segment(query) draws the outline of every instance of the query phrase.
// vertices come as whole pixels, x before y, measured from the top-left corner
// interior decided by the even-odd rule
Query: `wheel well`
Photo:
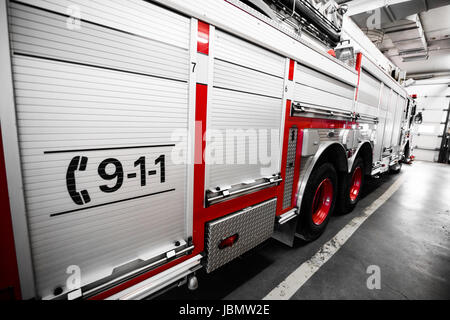
[[[338,144],[339,143],[334,143],[326,148],[322,153],[315,163],[311,171],[311,174],[318,168],[323,164],[328,162],[333,165],[338,174],[338,183],[339,187],[341,189],[344,178],[347,174],[348,164],[347,158],[345,150],[342,145]],[[310,176],[308,176],[304,186],[306,187],[310,180]],[[301,207],[304,198],[301,198],[301,202],[299,204]]]
[[[366,175],[370,175],[372,171],[373,155],[373,151],[372,147],[370,143],[366,142],[361,147],[356,157],[360,156],[363,160],[365,169],[365,173]]]
[[[348,165],[345,149],[339,144],[332,144],[322,153],[315,165],[314,170],[320,165],[326,162],[331,163],[335,168],[337,172],[343,172],[347,173]]]
[[[325,149],[317,160],[312,169],[311,174],[324,163],[330,163],[335,169],[337,173],[338,177],[338,189],[342,188],[346,177],[348,173],[348,164],[346,152],[343,146],[337,143],[333,143],[335,144],[330,145]],[[308,184],[310,180],[310,175],[307,179],[306,184]],[[300,206],[304,200],[302,196]]]

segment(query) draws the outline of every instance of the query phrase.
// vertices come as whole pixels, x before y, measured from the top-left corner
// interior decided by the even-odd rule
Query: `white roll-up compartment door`
[[[145,266],[169,252],[185,246],[192,233],[189,223],[190,214],[186,209],[187,162],[173,162],[172,150],[182,146],[183,142],[171,138],[176,129],[189,130],[188,93],[190,19],[144,1],[135,0],[125,1],[41,1],[25,0],[20,3],[11,2],[9,10],[17,120],[31,248],[38,297],[52,298],[55,288],[61,287],[65,293],[68,268],[75,265],[81,272],[81,285],[86,288],[114,276],[113,271],[131,271]],[[67,15],[68,11],[81,13],[81,21],[75,21]]]
[[[357,101],[356,112],[362,115],[365,115],[373,117],[378,117],[378,110],[380,99],[381,82],[374,77],[362,68],[361,73],[360,82]]]
[[[380,103],[378,118],[376,139],[374,149],[374,161],[378,161],[381,160],[382,151],[383,145],[383,139],[386,122],[387,110],[389,105],[389,101],[391,93],[391,89],[387,86],[383,85],[381,90]]]
[[[295,84],[295,101],[307,106],[318,107],[326,110],[335,111],[353,111],[355,88],[352,86],[301,64],[297,64]]]
[[[399,97],[399,96],[396,92],[392,90],[390,95],[389,104],[387,111],[386,118],[386,123],[384,131],[383,146],[385,148],[389,148],[392,146],[391,143],[394,124],[395,113]]]
[[[271,140],[280,141],[280,129],[282,114],[283,88],[285,75],[285,58],[222,31],[216,29],[214,43],[214,76],[212,92],[208,107],[207,132],[211,135],[207,140],[206,190],[213,190],[218,187],[231,186],[256,180],[268,175],[280,173],[280,150],[271,150]],[[261,146],[264,142],[272,162],[267,163],[261,162],[260,156]]]
[[[400,96],[397,102],[397,106],[395,112],[395,117],[392,137],[391,144],[394,148],[398,148],[400,144],[400,136],[402,123],[404,115],[404,111],[406,107],[406,100],[404,97]]]

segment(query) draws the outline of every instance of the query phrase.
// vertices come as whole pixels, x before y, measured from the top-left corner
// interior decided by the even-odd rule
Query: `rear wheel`
[[[407,145],[405,147],[403,159],[403,162],[408,164],[410,161],[410,157],[411,153],[409,145],[409,143],[407,143]]]
[[[298,234],[305,240],[310,241],[317,239],[324,231],[328,223],[330,217],[334,209],[337,193],[337,172],[329,162],[321,165],[313,171],[304,192],[299,224]]]
[[[365,171],[363,159],[359,156],[355,161],[353,165],[351,173],[345,177],[343,183],[339,197],[339,207],[340,213],[348,213],[352,211],[360,199],[362,188],[364,184],[365,175],[364,173]]]

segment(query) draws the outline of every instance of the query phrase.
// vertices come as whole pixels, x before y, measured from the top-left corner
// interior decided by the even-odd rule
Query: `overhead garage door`
[[[416,125],[413,132],[412,146],[415,148],[413,153],[417,160],[432,161],[438,161],[441,146],[446,124],[448,125],[448,121],[450,105],[450,89],[447,84],[438,84],[434,85],[420,85],[409,87],[409,93],[418,95],[417,102],[417,113],[421,112],[423,117],[423,121],[421,125]]]
[[[68,266],[78,266],[81,271],[82,286],[88,286],[117,272],[143,266],[176,247],[175,242],[186,243],[192,231],[187,228],[189,217],[186,212],[185,197],[187,169],[185,163],[177,164],[171,161],[172,149],[183,142],[171,140],[175,129],[188,129],[188,86],[190,19],[140,0],[122,1],[42,1],[24,0],[20,3],[10,2],[10,25],[13,54],[13,69],[21,158],[32,253],[38,297],[52,297],[56,287],[65,290]],[[81,12],[82,19],[77,24],[67,16],[68,9]]]

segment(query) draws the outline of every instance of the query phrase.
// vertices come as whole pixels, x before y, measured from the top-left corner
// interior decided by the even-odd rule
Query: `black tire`
[[[409,145],[409,142],[405,147],[403,159],[404,164],[405,163],[409,163],[410,161],[410,157],[411,153]]]
[[[365,179],[365,168],[363,159],[359,156],[354,162],[350,174],[344,176],[340,190],[339,194],[338,203],[338,207],[339,213],[344,214],[350,213],[354,209],[356,205],[359,201],[361,196],[361,192],[364,185]],[[356,170],[360,170],[361,174],[360,179],[359,191],[357,195],[351,196],[351,190],[353,186],[353,178],[355,174]]]
[[[311,175],[305,189],[299,220],[297,231],[301,238],[307,241],[312,241],[320,237],[325,230],[334,209],[336,201],[338,188],[338,180],[335,168],[329,163],[324,163],[314,170]],[[320,199],[321,192],[316,199],[316,192],[319,192],[319,188],[323,188],[324,182],[328,188],[332,187],[332,195],[331,203],[327,201],[327,207],[329,206],[328,212],[320,224],[314,222],[314,219],[319,220],[314,213],[318,211],[312,207],[315,205],[314,200]]]

